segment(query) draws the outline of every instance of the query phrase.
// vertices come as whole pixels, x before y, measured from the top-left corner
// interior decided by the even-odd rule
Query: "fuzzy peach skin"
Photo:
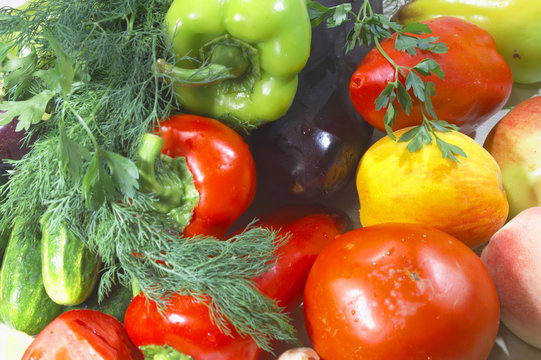
[[[541,348],[541,214],[541,207],[532,207],[521,212],[494,234],[480,256],[495,284],[501,305],[501,320],[513,333],[526,342],[535,347]]]
[[[521,102],[508,113],[492,128],[485,141],[484,146],[494,158],[501,168],[503,185],[506,192],[509,205],[509,220],[528,207],[541,206],[541,96],[536,96]]]

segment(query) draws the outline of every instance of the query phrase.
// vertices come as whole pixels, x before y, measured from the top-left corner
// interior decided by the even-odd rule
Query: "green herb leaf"
[[[11,122],[16,117],[18,117],[18,122],[15,131],[28,130],[32,124],[36,124],[42,120],[45,114],[48,103],[52,99],[55,94],[52,90],[44,90],[43,91],[27,100],[19,101],[7,101],[0,103],[0,110],[6,111],[0,115],[0,126]]]
[[[410,23],[403,27],[401,31],[402,33],[406,33],[418,35],[429,33],[432,33],[432,30],[430,28],[427,24],[415,23]]]
[[[307,6],[310,20],[311,20],[312,27],[316,27],[320,25],[325,20],[328,28],[340,26],[344,21],[349,21],[348,16],[352,8],[351,3],[346,3],[340,4],[336,6],[331,7],[327,7],[315,1],[308,1]]]
[[[417,71],[418,72],[422,75],[427,76],[431,74],[437,75],[440,79],[444,79],[444,73],[439,65],[435,60],[430,58],[425,58],[427,59],[424,59],[412,68],[412,69]]]
[[[407,147],[408,151],[412,153],[417,151],[421,149],[425,144],[429,146],[432,141],[432,135],[429,128],[423,124],[415,127],[405,133],[399,138],[398,142],[408,142]]]
[[[14,93],[14,97],[19,97],[23,91],[29,91],[31,88],[32,78],[37,66],[37,57],[34,52],[30,52],[28,55],[20,57],[16,57],[5,62],[2,67],[2,71],[4,74],[4,89],[15,89]]]
[[[119,199],[121,193],[131,198],[138,187],[138,170],[135,164],[130,160],[118,154],[100,149],[94,153],[94,154],[83,180],[83,194],[87,207],[92,210],[96,210],[100,207],[107,201],[115,201]]]
[[[409,72],[406,78],[405,85],[407,90],[412,89],[413,89],[414,96],[422,102],[426,101],[425,100],[425,84],[419,75],[413,71],[409,71]]]
[[[401,82],[397,82],[397,98],[399,103],[401,107],[405,112],[408,116],[410,113],[410,111],[413,105],[412,99],[405,87]]]
[[[61,167],[69,172],[74,179],[78,179],[82,172],[83,166],[83,160],[90,160],[90,155],[87,149],[79,143],[73,140],[67,136],[64,125],[61,127],[58,149],[60,157]]]
[[[466,153],[459,147],[453,144],[448,143],[444,141],[437,137],[436,138],[436,142],[438,146],[442,153],[442,157],[444,158],[448,158],[454,161],[459,162],[460,162],[458,158],[455,156],[458,155],[462,156],[465,158],[467,157]]]
[[[102,157],[101,156],[101,151],[96,151],[92,158],[83,180],[82,189],[82,193],[85,200],[85,204],[88,209],[96,211],[108,200],[115,199],[117,194],[113,181],[104,166]]]
[[[377,111],[387,107],[391,101],[392,96],[394,100],[394,95],[395,85],[389,83],[379,95],[375,100],[376,108]]]
[[[108,166],[110,175],[115,188],[119,190],[121,194],[131,197],[134,196],[135,192],[139,187],[138,180],[139,174],[138,169],[135,163],[129,159],[113,152],[102,150],[101,155]]]
[[[416,54],[416,50],[418,43],[418,39],[415,37],[408,35],[406,35],[401,32],[397,34],[395,41],[395,48],[400,51],[404,52],[408,52],[409,54],[414,55]]]

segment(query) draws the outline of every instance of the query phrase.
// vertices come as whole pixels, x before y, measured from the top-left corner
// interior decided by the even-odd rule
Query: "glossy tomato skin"
[[[431,99],[438,118],[459,126],[462,132],[469,134],[504,106],[511,93],[513,81],[509,66],[497,50],[494,40],[488,32],[476,25],[461,19],[452,17],[441,17],[422,22],[429,26],[432,32],[421,37],[434,36],[439,37],[438,41],[448,45],[447,53],[435,54],[425,51],[417,51],[416,56],[395,49],[394,40],[388,39],[381,42],[382,48],[398,65],[412,67],[424,59],[429,58],[436,60],[446,75],[443,80],[434,75],[423,78],[434,83],[436,94]],[[350,97],[356,109],[366,121],[379,130],[385,131],[384,122],[385,109],[376,110],[375,100],[384,89],[388,81],[394,81],[394,68],[381,54],[377,49],[373,49],[361,62],[351,78],[350,87]],[[422,118],[419,104],[416,100],[409,116],[397,105],[399,111],[393,130],[421,124]]]
[[[248,207],[252,202],[255,196],[256,186],[256,175],[254,161],[248,146],[242,137],[228,126],[214,119],[200,116],[181,114],[175,115],[160,123],[161,137],[166,141],[161,153],[174,157],[185,156],[189,169],[192,173],[195,185],[199,193],[200,199],[196,207],[191,221],[184,231],[186,236],[203,235],[209,235],[221,238],[227,229]]]
[[[208,306],[189,296],[173,295],[163,318],[157,310],[155,303],[149,302],[150,306],[147,309],[145,296],[140,294],[132,300],[125,314],[125,321],[127,332],[134,343],[139,346],[148,344],[169,345],[197,360],[256,360],[262,351],[251,338],[242,338],[233,329],[232,336],[224,335],[210,318]],[[318,206],[302,206],[287,206],[261,217],[258,226],[280,230],[280,234],[291,234],[288,243],[279,248],[275,265],[260,278],[255,280],[258,287],[266,295],[277,300],[280,306],[290,309],[298,303],[302,297],[305,281],[309,271],[319,252],[342,232],[348,224],[343,214]]]
[[[269,297],[277,300],[279,305],[290,309],[298,305],[302,299],[305,283],[312,265],[323,248],[331,242],[349,226],[349,222],[345,214],[317,205],[287,205],[273,212],[261,217],[261,219],[256,225],[261,227],[279,229],[281,234],[291,234],[288,242],[279,249],[276,262],[264,275],[256,280],[259,289]]]
[[[313,266],[306,284],[303,303],[307,330],[315,350],[324,360],[355,359],[388,360],[404,359],[413,360],[437,359],[442,360],[476,360],[488,358],[497,335],[499,322],[499,302],[494,285],[486,269],[476,254],[457,239],[438,230],[422,225],[388,223],[353,230],[340,236],[322,251]]]
[[[41,331],[25,352],[21,360],[49,360],[53,359],[72,360],[142,360],[143,356],[139,349],[132,343],[121,323],[115,318],[99,311],[87,309],[83,310],[71,310],[60,315]]]

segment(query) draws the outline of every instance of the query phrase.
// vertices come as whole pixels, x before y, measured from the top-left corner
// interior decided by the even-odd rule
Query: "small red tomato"
[[[180,114],[172,116],[160,124],[161,136],[166,142],[161,152],[171,157],[185,157],[189,169],[193,176],[194,182],[200,198],[190,222],[184,231],[185,236],[206,235],[221,237],[229,227],[248,207],[254,199],[256,190],[256,177],[255,164],[248,146],[242,137],[231,128],[214,119],[193,115]]]
[[[307,331],[317,353],[325,360],[355,359],[390,360],[402,359],[475,360],[487,358],[495,341],[499,324],[499,303],[494,284],[480,259],[471,249],[455,238],[443,232],[423,225],[388,223],[353,230],[340,236],[320,253],[311,270],[306,284],[304,296],[304,308]]]
[[[71,310],[60,315],[42,330],[27,349],[21,360],[50,360],[54,359],[65,360],[142,360],[143,356],[139,350],[131,341],[121,323],[115,318],[99,311],[87,309],[83,310]]]

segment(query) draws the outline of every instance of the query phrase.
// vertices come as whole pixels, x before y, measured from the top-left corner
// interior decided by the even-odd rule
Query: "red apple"
[[[505,115],[490,132],[485,142],[484,146],[498,162],[502,172],[503,186],[506,192],[509,204],[509,220],[525,209],[535,206],[541,206],[541,96],[536,96],[522,102]]]
[[[500,300],[501,320],[513,333],[526,342],[541,349],[541,281],[539,281],[541,273],[541,207],[532,207],[521,212],[494,234],[480,255],[482,261],[485,265],[495,285]]]

